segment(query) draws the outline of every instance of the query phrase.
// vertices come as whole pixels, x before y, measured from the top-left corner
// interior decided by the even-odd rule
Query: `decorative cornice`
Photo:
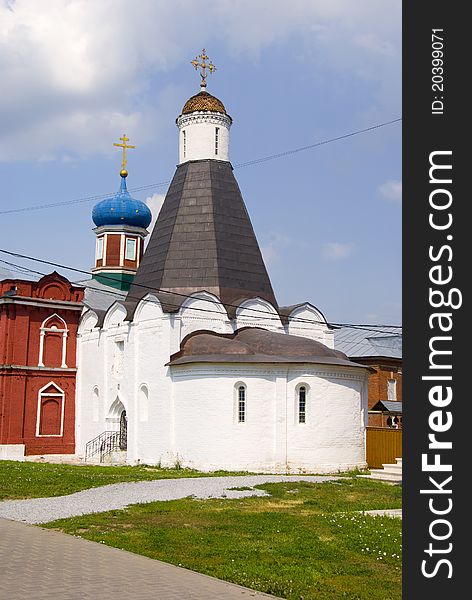
[[[245,376],[261,376],[265,375],[278,376],[292,379],[294,376],[299,377],[309,377],[314,376],[329,379],[334,379],[364,381],[365,374],[358,374],[318,369],[314,370],[302,369],[298,368],[292,369],[286,365],[282,368],[279,366],[273,368],[248,366],[248,363],[242,363],[240,368],[235,368],[232,364],[231,368],[226,368],[221,364],[212,363],[211,366],[195,364],[191,367],[188,366],[184,367],[177,365],[171,365],[172,376],[175,378],[182,378],[189,375],[194,376],[213,376],[217,374],[241,376],[242,372]]]
[[[94,228],[93,230],[97,236],[103,233],[113,234],[126,233],[133,233],[139,235],[148,235],[149,231],[143,227],[139,227],[130,225],[125,225],[116,224],[112,225],[102,225]]]
[[[46,300],[39,298],[35,298],[19,296],[14,296],[12,297],[0,297],[0,304],[14,304],[38,306],[42,308],[61,308],[67,310],[71,310],[82,311],[83,307],[83,303],[58,300]]]
[[[7,370],[23,370],[43,372],[76,372],[78,368],[44,367],[38,366],[16,365],[0,365],[0,370],[4,369]]]
[[[206,112],[196,112],[189,114],[182,115],[177,118],[176,122],[179,128],[180,129],[191,124],[205,123],[205,122],[213,124],[224,124],[229,128],[231,125],[231,119],[226,115],[221,113],[204,111]]]

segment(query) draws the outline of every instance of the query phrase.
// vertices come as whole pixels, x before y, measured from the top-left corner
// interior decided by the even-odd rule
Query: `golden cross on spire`
[[[207,68],[210,74],[217,70],[216,66],[211,62],[206,62],[209,58],[206,53],[206,49],[203,49],[201,54],[196,56],[196,57],[191,63],[195,69],[201,68],[200,74],[201,78],[201,82],[200,84],[202,88],[206,88],[206,79],[208,74],[206,71]]]
[[[126,169],[127,161],[126,154],[126,150],[131,147],[132,149],[137,148],[133,145],[127,145],[127,141],[130,139],[124,134],[120,139],[123,143],[115,143],[112,145],[122,148],[123,152],[121,169],[120,174],[123,177],[127,177],[128,173]]]

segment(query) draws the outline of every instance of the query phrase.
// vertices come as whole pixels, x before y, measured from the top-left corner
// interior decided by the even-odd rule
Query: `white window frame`
[[[65,392],[56,384],[52,381],[41,388],[38,392],[37,418],[36,423],[36,437],[54,437],[56,438],[63,437],[64,420],[65,402]],[[51,397],[56,397],[61,398],[61,419],[60,434],[40,434],[41,425],[40,421],[41,417],[41,411],[42,399],[44,396]],[[57,390],[57,392],[49,393],[43,393],[52,386]]]
[[[135,238],[126,238],[125,245],[125,260],[130,260],[134,261],[136,260],[137,252],[137,239]],[[132,252],[129,252],[129,248],[130,244],[132,248]]]
[[[390,401],[397,401],[397,380],[393,378],[389,378],[387,381],[387,400]]]
[[[99,236],[101,237],[97,237],[96,246],[96,260],[103,260],[104,248],[104,236]]]
[[[294,406],[293,404],[294,412],[294,421],[295,425],[305,426],[308,422],[308,418],[309,412],[308,410],[310,394],[310,386],[305,382],[301,382],[295,386],[294,401]],[[305,390],[305,400],[304,421],[300,421],[300,391],[303,387]]]
[[[247,386],[243,382],[239,382],[235,385],[234,404],[234,419],[237,425],[242,425],[247,423]],[[240,396],[240,391],[242,388],[244,391],[244,398],[243,411],[241,411]],[[243,419],[241,421],[241,414],[243,415]]]
[[[68,329],[65,320],[56,313],[46,318],[43,322],[40,329],[40,339],[38,367],[44,367],[44,349],[45,339],[48,332],[62,333],[62,355],[61,368],[67,368],[66,357],[67,359],[67,343]],[[47,327],[47,322],[54,318],[58,319],[64,326],[61,330],[54,326],[52,327]]]
[[[308,387],[304,384],[300,384],[297,388],[296,400],[297,404],[297,423],[301,425],[305,425],[307,421],[307,407],[308,391]],[[303,412],[301,409],[301,393],[303,389],[304,395],[304,403]],[[303,421],[301,419],[303,413]]]

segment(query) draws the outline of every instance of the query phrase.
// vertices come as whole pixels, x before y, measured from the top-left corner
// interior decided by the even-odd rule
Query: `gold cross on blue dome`
[[[124,134],[120,139],[123,143],[114,143],[113,146],[121,147],[123,152],[121,169],[120,174],[123,177],[127,177],[128,173],[126,169],[127,162],[126,151],[129,148],[133,149],[137,147],[133,145],[128,145],[129,138]]]

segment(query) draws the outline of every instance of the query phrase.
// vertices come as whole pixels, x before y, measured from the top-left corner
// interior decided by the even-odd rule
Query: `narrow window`
[[[397,394],[396,385],[397,383],[395,379],[390,379],[388,380],[387,399],[390,401],[396,401],[397,399]]]
[[[116,341],[115,343],[113,364],[112,365],[112,371],[116,377],[121,377],[122,375],[124,359],[124,341]]]
[[[238,421],[239,423],[243,423],[245,422],[246,404],[246,390],[244,386],[239,386],[238,391]]]
[[[148,403],[149,393],[148,388],[144,383],[139,390],[139,399],[138,403],[139,413],[139,418],[140,422],[148,422],[149,405],[148,407],[149,401]]]
[[[303,386],[299,388],[298,397],[298,419],[299,423],[306,423],[306,388]]]
[[[96,256],[97,260],[99,260],[103,258],[103,237],[99,237],[98,239],[97,237],[97,247]]]
[[[185,159],[186,155],[186,132],[184,129],[182,133],[183,137],[183,156]]]
[[[92,401],[92,419],[95,423],[99,421],[99,391],[98,387],[95,386],[93,390]]]
[[[215,155],[219,154],[218,153],[219,132],[219,128],[217,126],[215,129]]]
[[[136,260],[136,239],[128,238],[126,240],[126,246],[125,259],[128,260]]]

